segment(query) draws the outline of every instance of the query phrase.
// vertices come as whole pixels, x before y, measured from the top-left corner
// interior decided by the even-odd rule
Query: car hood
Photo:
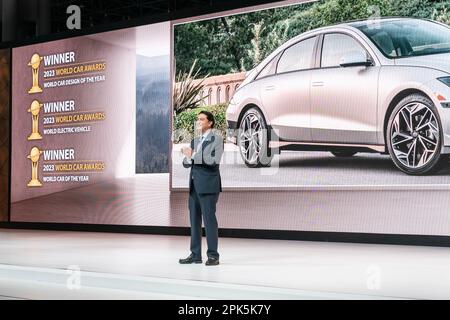
[[[450,74],[450,53],[442,53],[440,54],[425,55],[423,56],[411,57],[395,59],[395,64],[398,65],[416,66],[425,67],[436,69],[443,71]]]

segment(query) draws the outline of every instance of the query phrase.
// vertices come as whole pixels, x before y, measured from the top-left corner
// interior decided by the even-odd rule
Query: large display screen
[[[12,53],[12,134],[11,221],[189,227],[189,169],[183,166],[182,147],[188,146],[196,136],[194,128],[198,113],[204,109],[215,115],[215,128],[222,136],[225,145],[220,166],[222,190],[217,205],[217,217],[220,229],[271,230],[424,235],[450,235],[449,195],[450,187],[450,68],[447,63],[450,53],[449,5],[445,2],[422,1],[420,7],[397,1],[354,1],[354,5],[328,1],[287,1],[208,15],[15,48]]]
[[[184,191],[189,189],[189,171],[182,164],[182,148],[188,146],[194,134],[194,125],[198,111],[207,110],[216,116],[216,129],[221,132],[225,146],[220,168],[222,185],[227,203],[220,204],[224,224],[253,229],[450,235],[450,217],[447,209],[450,186],[449,74],[450,40],[449,2],[424,2],[417,6],[394,1],[353,1],[351,7],[337,1],[314,1],[248,12],[236,11],[230,13],[179,20],[174,23],[174,101],[178,102],[187,90],[196,91],[197,99],[194,106],[178,103],[173,104],[172,190]]]
[[[152,25],[21,47],[13,50],[12,132],[12,220],[113,223],[115,218],[125,213],[121,210],[125,206],[132,212],[135,203],[126,199],[119,201],[113,190],[141,181],[155,185],[168,178],[169,139],[170,69],[170,23]],[[134,194],[138,199],[143,194],[139,188]]]
[[[448,157],[450,142],[446,107],[431,112],[430,108],[450,99],[449,88],[436,78],[445,77],[448,69],[436,67],[439,59],[448,59],[450,34],[446,17],[439,14],[441,6],[430,3],[422,9],[401,6],[392,2],[369,6],[362,0],[358,10],[351,11],[347,7],[335,6],[333,1],[321,1],[208,19],[182,21],[174,26],[174,51],[176,74],[175,82],[181,96],[187,85],[182,75],[195,74],[195,85],[199,98],[194,108],[174,105],[175,139],[173,149],[173,188],[183,190],[188,187],[188,171],[182,167],[180,149],[189,142],[184,133],[192,133],[194,115],[203,109],[213,112],[218,120],[217,127],[226,141],[221,172],[223,187],[228,190],[245,189],[253,190],[313,188],[388,187],[450,185]],[[428,100],[414,113],[415,94],[422,94]],[[411,116],[414,123],[404,122],[403,115]],[[383,19],[389,13],[403,18]],[[404,72],[398,72],[391,65],[401,65]],[[202,42],[201,46],[188,46],[193,42]],[[429,18],[433,21],[420,20],[413,17]]]

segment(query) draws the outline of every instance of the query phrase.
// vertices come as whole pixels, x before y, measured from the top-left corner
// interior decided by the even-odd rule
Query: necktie
[[[199,141],[199,143],[196,150],[197,154],[201,149],[201,146],[203,142],[204,138],[204,136],[202,135]]]

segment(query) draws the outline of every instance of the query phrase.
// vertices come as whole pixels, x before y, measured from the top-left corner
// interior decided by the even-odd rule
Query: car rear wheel
[[[448,159],[447,155],[441,155],[441,149],[443,141],[442,127],[438,112],[432,101],[428,98],[419,94],[412,94],[401,100],[394,109],[389,119],[386,132],[386,141],[389,153],[395,165],[402,171],[408,174],[415,175],[421,175],[430,174],[438,170]]]
[[[273,153],[269,146],[269,139],[270,135],[264,118],[261,112],[256,108],[251,108],[245,112],[240,122],[237,137],[237,143],[242,159],[248,167],[257,167],[270,166],[273,157]]]

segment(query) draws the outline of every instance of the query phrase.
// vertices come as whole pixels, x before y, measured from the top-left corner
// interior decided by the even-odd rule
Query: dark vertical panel
[[[37,31],[37,35],[45,35],[50,33],[51,31],[51,4],[50,0],[39,0],[38,5],[38,10]]]
[[[10,135],[10,131],[9,127],[10,123],[9,115],[10,105],[10,56],[9,49],[0,50],[0,221],[7,221],[8,217],[9,181],[8,183],[9,173],[9,155]]]
[[[2,10],[2,41],[6,41],[15,40],[17,36],[18,18],[19,1],[15,0],[1,0]]]

